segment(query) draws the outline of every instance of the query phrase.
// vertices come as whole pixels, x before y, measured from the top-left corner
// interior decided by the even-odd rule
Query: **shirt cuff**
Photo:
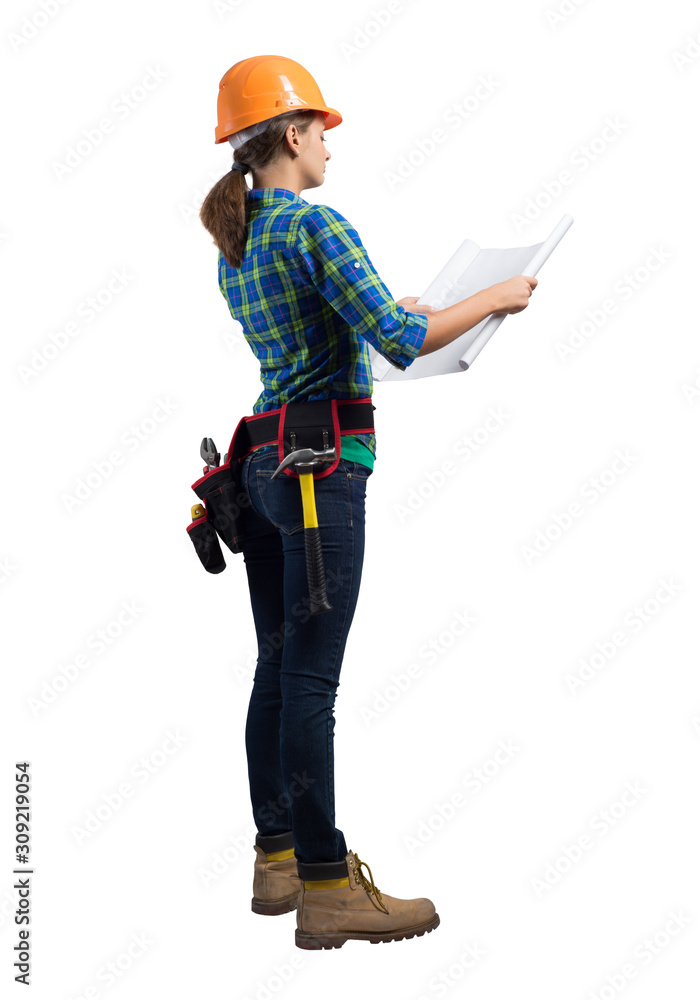
[[[410,312],[399,305],[398,309],[405,313],[406,319],[398,349],[384,355],[385,359],[401,371],[405,371],[418,355],[427,333],[428,325],[428,314]]]

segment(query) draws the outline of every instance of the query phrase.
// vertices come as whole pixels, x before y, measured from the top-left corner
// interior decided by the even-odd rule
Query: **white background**
[[[13,762],[31,760],[33,780],[33,996],[40,998],[191,996],[242,997],[364,995],[574,998],[697,997],[700,710],[697,627],[699,373],[696,309],[700,16],[690,0],[656,4],[650,18],[632,0],[560,4],[440,0],[330,7],[326,2],[43,2],[3,6],[2,113],[3,505],[1,607],[4,625],[0,978],[14,996]],[[205,574],[186,534],[202,436],[212,435],[222,451],[260,391],[257,365],[217,288],[216,249],[197,218],[203,196],[231,164],[231,148],[213,143],[219,79],[234,62],[259,53],[285,54],[307,66],[344,123],[326,134],[331,158],[323,187],[302,196],[334,207],[352,221],[394,298],[420,294],[464,238],[492,247],[539,243],[566,212],[575,222],[541,272],[528,309],[507,319],[468,373],[375,386],[377,460],[367,493],[367,550],[359,602],[347,646],[336,708],[336,823],[389,895],[432,897],[442,924],[427,936],[376,948],[352,941],[336,952],[307,953],[294,947],[294,913],[268,920],[251,913],[253,838],[243,734],[256,648],[242,556],[229,555],[224,575]],[[132,794],[110,813],[104,802],[126,783]],[[497,431],[485,429],[490,409],[507,415]],[[88,319],[85,304],[98,294],[106,303]],[[578,501],[580,515],[563,528],[562,514]],[[114,271],[125,275],[120,290],[105,294]],[[94,649],[99,629],[112,630],[104,651]],[[111,986],[104,972],[109,961],[123,968]],[[140,759],[153,761],[147,781],[136,776]],[[105,820],[81,836],[97,807]],[[460,636],[459,613],[475,620]]]

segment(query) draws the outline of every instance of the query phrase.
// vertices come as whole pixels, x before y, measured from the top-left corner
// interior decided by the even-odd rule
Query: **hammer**
[[[302,497],[307,577],[310,601],[310,614],[314,615],[333,610],[327,598],[324,565],[315,503],[313,469],[316,462],[335,461],[337,452],[334,447],[317,451],[310,448],[295,449],[287,455],[272,475],[272,480],[286,468],[292,464],[299,475]]]

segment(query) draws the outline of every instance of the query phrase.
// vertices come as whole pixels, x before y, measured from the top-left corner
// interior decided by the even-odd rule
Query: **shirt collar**
[[[248,189],[247,194],[248,200],[257,205],[265,206],[281,200],[287,200],[302,204],[309,204],[305,200],[289,189],[275,187],[271,188],[254,188]]]

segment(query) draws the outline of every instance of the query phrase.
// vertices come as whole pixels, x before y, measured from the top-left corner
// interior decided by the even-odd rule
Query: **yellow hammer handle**
[[[304,528],[314,527],[318,527],[317,513],[315,502],[313,472],[307,473],[300,473],[299,477],[301,488],[303,509],[304,523]]]

